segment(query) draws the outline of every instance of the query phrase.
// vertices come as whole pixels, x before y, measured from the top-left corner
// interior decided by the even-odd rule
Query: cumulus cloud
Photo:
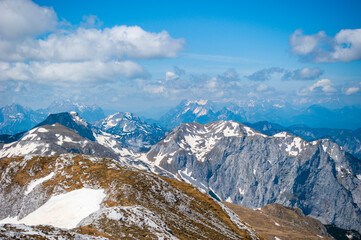
[[[103,23],[97,16],[93,15],[87,15],[82,17],[83,21],[84,22],[80,23],[81,26],[87,28],[96,28],[101,27]]]
[[[298,80],[313,80],[319,78],[323,73],[322,69],[316,68],[305,68],[293,70],[290,70],[282,68],[277,67],[273,67],[271,68],[267,68],[259,70],[250,75],[246,76],[245,76],[248,80],[255,81],[266,81],[271,80],[273,76],[274,77],[276,76],[285,81]]]
[[[176,73],[170,72],[166,72],[165,77],[165,81],[169,81],[178,79],[179,77]]]
[[[84,22],[65,28],[58,21],[57,16],[52,8],[39,6],[29,0],[0,0],[0,66],[1,72],[0,81],[26,81],[47,84],[68,86],[72,82],[76,87],[80,83],[92,83],[114,81],[124,79],[131,79],[140,77],[145,78],[149,77],[147,71],[135,61],[142,59],[167,58],[176,57],[178,53],[183,47],[185,43],[184,39],[174,39],[165,31],[157,32],[148,32],[137,26],[114,26],[109,28],[99,29],[101,22],[95,15],[83,16]]]
[[[218,98],[227,95],[234,95],[239,93],[241,86],[239,75],[234,69],[229,69],[220,74],[213,76],[206,74],[186,74],[185,70],[175,67],[173,72],[166,72],[165,78],[155,82],[146,82],[144,81],[140,82],[140,87],[144,92],[155,95],[162,96],[173,99],[193,98],[194,96],[198,96],[210,98]]]
[[[174,39],[165,31],[158,33],[147,32],[137,26],[115,26],[111,28],[99,29],[93,29],[79,28],[72,32],[62,33],[64,32],[50,34],[46,39],[26,39],[20,43],[16,42],[0,41],[0,60],[13,61],[43,60],[46,61],[79,61],[100,60],[105,61],[111,59],[141,59],[162,58],[177,57],[177,52],[181,50],[184,44],[184,39]]]
[[[321,79],[314,84],[308,87],[302,89],[298,91],[298,95],[302,96],[320,94],[331,95],[336,93],[337,91],[337,90],[332,82],[328,79]]]
[[[250,75],[246,76],[245,76],[248,80],[255,81],[267,81],[271,79],[273,74],[279,73],[283,73],[284,71],[284,69],[277,67],[271,67],[273,68],[268,68],[257,71]]]
[[[351,95],[356,93],[360,91],[360,88],[358,87],[351,87],[347,89],[345,94],[347,95]]]
[[[0,35],[2,38],[9,39],[13,40],[21,37],[36,35],[44,33],[49,31],[54,30],[57,25],[57,16],[53,9],[48,7],[41,7],[28,0],[0,0]]]
[[[320,77],[323,73],[323,72],[321,69],[317,68],[309,68],[305,67],[307,68],[298,69],[291,71],[289,70],[285,71],[285,73],[282,78],[282,80],[287,80],[285,81],[294,80],[314,80]]]
[[[324,31],[320,31],[319,33],[311,35],[307,35],[303,34],[302,30],[296,30],[290,37],[289,43],[291,48],[290,51],[292,54],[300,56],[303,61],[322,62],[347,62],[359,60],[361,59],[361,29],[344,29],[339,32],[333,37],[327,36]]]
[[[256,89],[258,92],[263,92],[269,89],[269,87],[265,84],[259,84]]]
[[[48,62],[35,62],[25,63],[21,62],[13,63],[0,62],[0,70],[2,73],[0,76],[0,81],[17,80],[40,83],[49,85],[74,86],[74,84],[91,83],[109,81],[109,82],[117,80],[121,76],[128,78],[147,77],[147,72],[138,64],[131,61],[124,61],[120,62],[114,61],[109,62],[95,61],[88,61],[84,62],[62,62],[58,63]]]
[[[239,74],[235,71],[236,70],[232,68],[230,69],[229,69],[220,75],[218,75],[218,77],[221,81],[229,83],[234,82],[238,82],[240,81]]]

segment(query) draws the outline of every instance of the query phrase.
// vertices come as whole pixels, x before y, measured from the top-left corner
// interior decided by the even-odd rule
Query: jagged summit
[[[214,108],[214,104],[212,102],[205,100],[189,101],[191,100],[183,100],[178,106],[172,109],[160,118],[160,122],[165,128],[170,129],[180,125],[182,123],[194,122],[205,123],[211,122],[217,120]]]
[[[149,149],[151,145],[155,144],[163,138],[166,131],[159,126],[155,124],[149,124],[145,122],[141,119],[134,113],[122,112],[118,112],[96,123],[96,127],[102,131],[114,135],[116,139],[122,142],[131,148],[136,151],[143,151]]]
[[[39,127],[45,125],[52,125],[57,123],[74,130],[81,136],[92,141],[95,141],[95,138],[91,129],[91,126],[74,111],[70,112],[65,112],[53,114],[50,114],[43,122],[39,123],[36,127]]]
[[[115,133],[119,133],[130,132],[134,131],[137,127],[145,130],[143,126],[141,126],[145,124],[136,114],[127,112],[118,112],[116,113],[111,115],[102,120],[96,124],[101,130],[106,131],[110,131]]]

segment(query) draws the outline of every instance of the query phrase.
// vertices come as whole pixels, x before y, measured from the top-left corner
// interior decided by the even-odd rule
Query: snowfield
[[[50,225],[56,227],[70,229],[75,228],[80,221],[88,216],[92,213],[97,211],[100,209],[100,205],[106,195],[105,194],[103,189],[93,189],[84,188],[51,197],[47,202],[36,210],[20,220],[15,217],[8,217],[0,221],[0,224],[4,224],[8,223],[13,224],[23,224],[32,226],[39,225]]]

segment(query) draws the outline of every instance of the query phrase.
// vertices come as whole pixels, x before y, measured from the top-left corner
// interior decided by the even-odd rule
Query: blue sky
[[[185,98],[206,98],[217,101],[228,99],[239,100],[269,100],[294,104],[332,103],[338,106],[361,103],[361,16],[361,2],[357,1],[167,1],[93,1],[44,0],[32,2],[28,0],[0,0],[0,11],[7,13],[0,20],[0,79],[1,83],[0,94],[2,105],[17,102],[35,108],[44,107],[51,101],[69,98],[75,101],[91,104],[95,103],[104,108],[146,113],[165,110]],[[79,44],[84,49],[72,48],[71,43]],[[115,43],[113,39],[119,36],[123,34]],[[50,54],[52,49],[61,49]],[[21,13],[21,18],[14,16]]]

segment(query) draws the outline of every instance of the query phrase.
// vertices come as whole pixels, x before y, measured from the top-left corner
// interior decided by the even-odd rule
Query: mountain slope
[[[260,239],[256,233],[242,222],[224,205],[216,202],[208,196],[199,192],[191,185],[130,168],[122,166],[113,160],[81,155],[64,155],[55,157],[22,157],[0,160],[0,200],[0,224],[9,224],[0,226],[0,229],[9,228],[18,229],[20,225],[8,225],[24,223],[38,229],[40,225],[50,225],[49,232],[43,229],[43,234],[51,234],[55,231],[63,231],[65,239],[71,239],[71,234],[91,235],[95,237],[104,237],[104,239],[142,238],[153,239],[242,239]],[[51,217],[56,215],[55,220]]]
[[[235,212],[238,216],[251,225],[261,234],[267,239],[272,240],[277,239],[295,239],[314,240],[325,239],[329,240],[334,239],[327,233],[327,229],[318,221],[310,217],[304,216],[301,210],[282,206],[279,204],[270,204],[254,210],[250,209],[234,204],[225,202],[224,204]]]
[[[167,129],[172,129],[178,126],[182,123],[194,122],[205,123],[211,122],[217,120],[217,117],[214,108],[213,103],[206,100],[192,101],[187,100],[183,100],[179,105],[169,111],[161,117],[159,121],[161,125]]]
[[[153,167],[154,172],[158,167],[170,173],[175,177],[191,183],[204,191],[209,192],[221,200],[232,202],[251,208],[256,208],[275,202],[288,206],[300,208],[304,213],[319,220],[323,223],[332,223],[343,228],[361,230],[361,161],[346,153],[343,148],[328,140],[323,140],[308,142],[299,137],[295,137],[285,132],[279,133],[273,136],[267,136],[237,122],[218,121],[205,125],[194,123],[183,124],[179,127],[174,129],[165,139],[154,146],[142,160]]]
[[[20,132],[26,131],[34,127],[43,117],[43,115],[36,112],[28,108],[22,106],[18,104],[11,104],[0,108],[0,134],[7,134],[11,135],[16,134]]]
[[[31,154],[35,154],[49,156],[59,155],[65,153],[79,153],[111,158],[116,159],[118,158],[118,154],[112,149],[95,142],[91,141],[80,136],[73,130],[58,124],[51,125],[44,125],[33,129],[27,132],[17,141],[8,144],[4,144],[0,150],[0,159],[2,158],[18,156],[25,156]]]
[[[136,151],[141,151],[148,150],[150,146],[160,141],[164,137],[165,131],[161,127],[154,124],[148,124],[139,118],[136,114],[119,112],[110,116],[98,122],[94,125],[104,132],[111,134],[119,141],[123,143],[131,148]]]

